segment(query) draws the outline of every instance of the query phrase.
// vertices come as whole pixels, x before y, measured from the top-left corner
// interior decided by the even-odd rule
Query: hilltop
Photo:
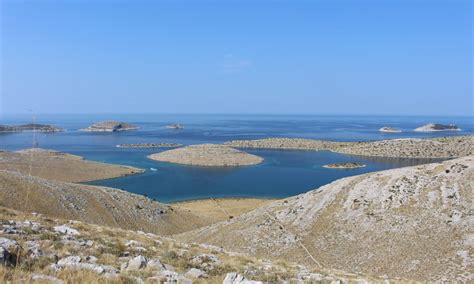
[[[470,156],[443,162],[371,173],[353,177],[344,178],[307,193],[277,201],[232,219],[180,235],[179,239],[190,242],[201,242],[260,257],[296,261],[312,267],[326,267],[371,275],[401,276],[420,281],[446,281],[453,282],[473,280],[471,256],[473,237],[471,228],[473,220],[474,157]]]

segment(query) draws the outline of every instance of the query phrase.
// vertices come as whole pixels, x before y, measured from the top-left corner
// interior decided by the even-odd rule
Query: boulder
[[[59,225],[61,226],[56,226],[53,228],[55,232],[56,232],[67,235],[79,235],[79,232],[77,230],[66,225]]]
[[[20,247],[18,243],[14,240],[9,239],[5,238],[0,238],[0,265],[9,266],[15,266],[17,261],[17,255],[20,249]]]
[[[259,281],[255,281],[246,279],[244,276],[235,272],[230,272],[232,273],[227,273],[227,274],[223,282],[223,284],[261,284],[264,282]]]
[[[137,256],[137,257],[130,259],[127,265],[126,270],[129,271],[137,270],[145,268],[147,265],[147,261],[145,257],[141,255]]]
[[[192,268],[186,272],[184,276],[191,279],[206,278],[208,277],[208,274],[205,272],[199,269],[195,268]]]

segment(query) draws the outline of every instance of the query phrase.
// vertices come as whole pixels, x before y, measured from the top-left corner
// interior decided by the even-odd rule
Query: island
[[[47,132],[60,132],[64,130],[61,128],[46,124],[41,124],[29,123],[31,124],[26,124],[15,126],[16,129],[18,129],[18,131],[28,131]]]
[[[389,133],[399,133],[403,132],[398,128],[388,127],[383,127],[379,129],[380,132]]]
[[[61,128],[46,124],[41,124],[31,123],[29,124],[24,124],[15,126],[1,125],[0,126],[0,132],[21,132],[25,131],[44,132],[60,132],[64,130]]]
[[[220,167],[229,167],[253,165],[260,164],[263,160],[263,158],[250,154],[244,152],[227,146],[214,144],[202,144],[198,145],[193,145],[149,155],[148,158],[158,161],[165,162],[187,165],[197,166]]]
[[[169,124],[171,125],[167,125],[166,128],[171,129],[184,129],[184,126],[180,124]]]
[[[324,168],[333,169],[353,169],[367,167],[365,166],[367,165],[358,163],[352,162],[349,162],[345,163],[337,163],[325,165],[323,166]]]
[[[134,130],[138,129],[138,127],[134,125],[125,122],[111,121],[103,121],[92,124],[88,127],[84,129],[81,129],[81,131],[96,132],[116,132],[123,131]]]
[[[138,143],[136,144],[119,144],[115,146],[118,148],[171,148],[178,147],[182,146],[182,144],[172,143]]]
[[[461,131],[461,129],[455,125],[453,124],[446,125],[440,124],[430,123],[423,126],[419,127],[414,130],[417,132],[426,132],[445,131]]]

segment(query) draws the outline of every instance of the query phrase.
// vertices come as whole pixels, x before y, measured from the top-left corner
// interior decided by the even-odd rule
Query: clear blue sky
[[[2,0],[1,5],[1,69],[2,73],[0,111],[4,113],[22,113],[28,108],[37,113],[132,113],[147,112],[170,113],[267,113],[320,114],[368,114],[473,115],[472,31],[473,27],[472,4],[469,0],[435,1],[384,0],[376,1],[137,1],[90,0],[36,1]]]

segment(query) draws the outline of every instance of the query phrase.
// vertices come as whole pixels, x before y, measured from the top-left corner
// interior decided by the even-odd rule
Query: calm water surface
[[[345,141],[359,141],[415,137],[420,138],[474,133],[472,117],[411,117],[367,116],[302,116],[234,115],[116,115],[37,115],[38,123],[47,123],[66,128],[64,133],[37,133],[37,141],[40,147],[62,151],[83,156],[92,160],[135,166],[146,169],[146,173],[120,178],[93,182],[93,184],[109,186],[148,196],[164,202],[214,197],[286,197],[305,192],[343,177],[379,170],[430,162],[430,160],[410,159],[379,159],[350,156],[323,151],[318,152],[308,151],[247,150],[264,158],[266,162],[255,166],[235,168],[209,168],[184,166],[158,162],[149,160],[145,156],[168,149],[140,149],[116,148],[115,145],[125,143],[168,142],[184,144],[217,143],[235,139],[255,139],[271,137],[295,137]],[[96,121],[105,119],[122,120],[139,125],[141,130],[119,133],[89,133],[76,131]],[[0,134],[0,149],[16,150],[32,146],[32,133]],[[446,123],[455,123],[464,130],[461,132],[417,133],[412,130],[429,122]],[[352,170],[323,169],[322,165],[337,162],[362,162],[368,167]],[[15,124],[31,122],[31,116],[0,116],[0,124]],[[383,126],[391,126],[401,128],[404,132],[397,134],[379,134],[378,129]],[[171,130],[163,127],[171,123],[182,123],[186,127],[182,130]]]

